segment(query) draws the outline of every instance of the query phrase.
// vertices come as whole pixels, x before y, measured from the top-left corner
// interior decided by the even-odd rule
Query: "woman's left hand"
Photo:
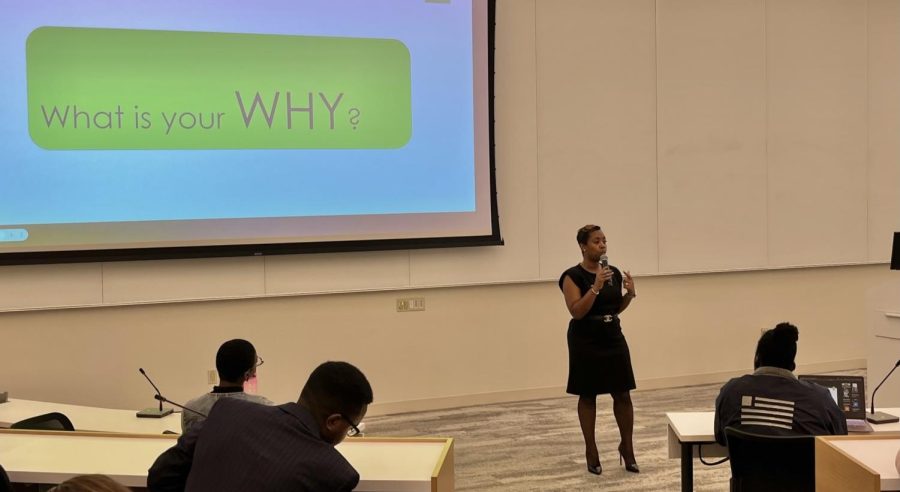
[[[635,291],[635,287],[634,280],[628,271],[624,272],[625,277],[623,283],[626,290],[629,295],[634,296],[636,295]]]

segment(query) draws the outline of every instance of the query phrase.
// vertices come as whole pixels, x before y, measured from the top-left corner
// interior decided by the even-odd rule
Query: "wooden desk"
[[[727,449],[715,442],[714,431],[714,412],[666,412],[667,422],[667,442],[669,459],[681,459],[681,491],[686,492],[693,492],[693,458],[701,456],[705,457],[727,457]]]
[[[149,467],[162,452],[175,444],[177,436],[167,435],[141,435],[102,433],[13,430],[0,430],[0,456],[12,482],[23,483],[57,484],[77,475],[98,473],[107,475],[124,485],[131,487],[146,487],[146,478]]]
[[[862,492],[894,491],[900,489],[900,478],[895,463],[895,459],[900,448],[900,436],[892,435],[868,435],[838,436],[818,436],[815,444],[816,492],[839,492],[851,490]]]
[[[0,430],[0,456],[12,482],[55,484],[77,475],[99,473],[108,475],[124,485],[131,487],[146,487],[147,471],[158,456],[175,443],[178,436],[101,433],[12,430]],[[361,479],[356,491],[447,492],[454,490],[454,470],[453,439],[446,438],[349,438],[337,447],[360,474]]]
[[[360,482],[355,491],[388,491],[407,492],[421,491],[440,492],[453,491],[455,486],[455,468],[453,442],[453,438],[391,438],[364,437],[346,439],[336,447],[360,474]]]
[[[130,410],[112,409],[26,400],[11,399],[7,402],[0,404],[0,428],[7,428],[14,423],[28,418],[52,412],[59,412],[65,414],[72,422],[77,431],[94,431],[145,434],[161,434],[165,431],[170,431],[181,434],[181,413],[174,413],[160,419],[136,417],[136,410]]]
[[[667,421],[667,442],[669,459],[681,459],[681,488],[683,492],[693,491],[693,458],[702,452],[703,458],[721,458],[727,456],[727,449],[715,442],[714,431],[714,412],[672,412],[666,413]],[[900,423],[871,425],[877,434],[894,435],[900,436]],[[879,408],[879,410],[896,415],[900,415],[900,408]]]

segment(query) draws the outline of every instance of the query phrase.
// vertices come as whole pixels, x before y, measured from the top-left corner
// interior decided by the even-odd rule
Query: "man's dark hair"
[[[587,242],[591,234],[596,231],[601,230],[601,226],[589,224],[584,226],[579,229],[576,235],[576,239],[579,245],[587,244]]]
[[[242,339],[233,339],[222,344],[219,349],[216,356],[216,367],[219,374],[220,380],[232,382],[237,381],[242,381],[245,374],[253,368],[256,363],[257,355],[255,348],[250,342]]]
[[[765,331],[760,338],[756,350],[755,367],[768,366],[782,368],[792,371],[796,368],[795,361],[799,336],[798,328],[792,324],[785,322],[777,324],[773,329]]]
[[[356,367],[346,362],[329,361],[321,364],[311,373],[300,395],[300,399],[316,413],[323,416],[338,413],[348,416],[354,416],[359,414],[364,406],[370,404],[373,400],[373,394],[372,389],[365,375]]]

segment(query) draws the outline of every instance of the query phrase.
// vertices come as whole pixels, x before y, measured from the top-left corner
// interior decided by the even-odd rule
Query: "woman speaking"
[[[623,274],[616,268],[608,265],[606,260],[607,240],[600,226],[587,225],[578,230],[576,238],[582,253],[582,261],[564,272],[560,277],[559,285],[572,318],[569,323],[567,335],[569,358],[568,393],[578,395],[578,415],[585,443],[585,449],[588,472],[600,475],[602,470],[595,438],[596,398],[598,394],[612,394],[613,408],[621,439],[618,449],[620,462],[624,459],[626,471],[636,473],[640,472],[634,454],[632,439],[634,417],[630,391],[636,387],[627,343],[623,335],[618,315],[625,310],[636,296],[634,282],[628,271]]]

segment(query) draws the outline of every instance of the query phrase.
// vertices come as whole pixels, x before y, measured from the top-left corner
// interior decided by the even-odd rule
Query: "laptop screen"
[[[816,383],[828,389],[832,397],[840,409],[844,412],[847,419],[865,419],[866,415],[865,404],[865,398],[864,377],[860,376],[836,375],[799,375],[799,379],[805,381]]]

